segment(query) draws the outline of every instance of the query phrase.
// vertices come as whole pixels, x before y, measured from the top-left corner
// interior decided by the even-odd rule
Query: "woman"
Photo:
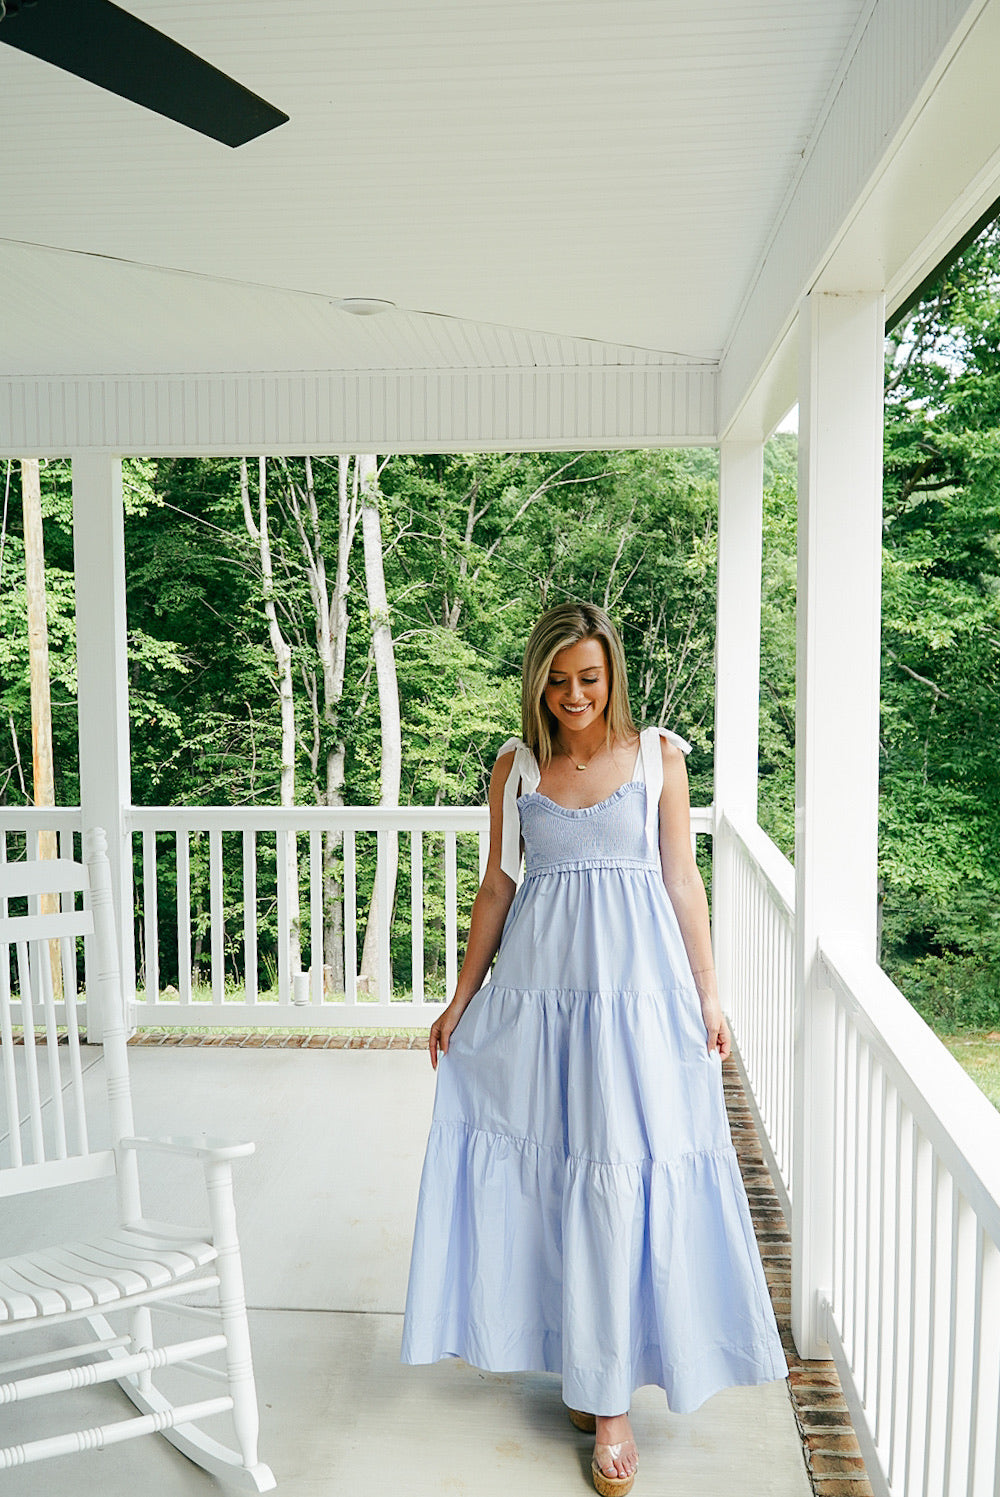
[[[559,605],[539,618],[526,647],[522,684],[522,738],[503,745],[490,782],[490,860],[473,908],[467,951],[452,1001],[430,1030],[430,1058],[438,1073],[435,1109],[420,1191],[402,1353],[413,1364],[456,1355],[487,1371],[559,1371],[573,1424],[595,1432],[593,1485],[605,1497],[629,1492],[639,1461],[627,1413],[635,1386],[662,1385],[674,1411],[689,1412],[722,1387],[784,1378],[787,1372],[725,1113],[721,1067],[732,1045],[715,984],[706,895],[691,851],[684,740],[655,727],[638,734],[629,711],[624,651],[610,618],[593,605]],[[524,882],[516,889],[522,846],[526,862]]]

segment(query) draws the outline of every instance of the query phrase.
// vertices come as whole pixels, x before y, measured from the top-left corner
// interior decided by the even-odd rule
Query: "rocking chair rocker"
[[[0,864],[0,1042],[7,1136],[0,1139],[0,1198],[115,1177],[118,1203],[118,1226],[81,1241],[40,1244],[30,1252],[0,1261],[0,1343],[18,1333],[75,1323],[84,1333],[76,1344],[0,1361],[0,1398],[0,1406],[116,1381],[138,1410],[125,1420],[0,1448],[0,1471],[55,1456],[97,1449],[148,1433],[159,1433],[210,1473],[257,1493],[274,1489],[274,1476],[257,1458],[258,1415],[232,1189],[231,1162],[253,1152],[253,1144],[224,1144],[205,1139],[135,1137],[129,1084],[125,1021],[104,833],[96,829],[86,838],[86,865],[60,859]],[[211,1226],[203,1232],[146,1221],[141,1212],[137,1155],[184,1154],[202,1164]],[[91,1147],[76,1007],[76,940],[83,934],[90,944],[88,1012],[102,1020],[107,1114],[91,1130],[111,1139],[111,1147]],[[171,1365],[215,1381],[220,1395],[184,1403],[171,1402],[154,1384],[153,1373]],[[237,1450],[203,1432],[202,1421],[231,1412]],[[194,1325],[183,1340],[159,1339],[153,1325],[179,1318]],[[184,1297],[216,1289],[217,1308],[185,1304]],[[61,961],[63,997],[56,1000],[52,953]],[[126,1326],[114,1328],[107,1317],[124,1311]],[[221,1352],[224,1368],[206,1360]],[[78,890],[85,893],[84,909],[76,908]],[[60,905],[54,913],[42,913],[44,903]],[[67,1033],[60,1044],[59,1020]]]

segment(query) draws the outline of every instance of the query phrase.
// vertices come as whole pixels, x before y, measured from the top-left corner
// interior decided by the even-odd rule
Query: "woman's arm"
[[[719,1001],[712,949],[707,897],[691,846],[690,833],[690,807],[687,775],[683,751],[668,741],[661,740],[664,774],[660,805],[660,854],[663,880],[676,915],[701,1004],[709,1051],[718,1050],[723,1060],[731,1054],[731,1036]]]
[[[438,1055],[447,1053],[450,1037],[471,999],[482,985],[499,945],[503,927],[513,899],[516,885],[500,868],[503,813],[503,790],[513,763],[513,752],[499,757],[492,773],[489,792],[490,822],[490,844],[487,868],[473,905],[466,953],[451,1002],[430,1029],[429,1048],[432,1065],[436,1068]]]

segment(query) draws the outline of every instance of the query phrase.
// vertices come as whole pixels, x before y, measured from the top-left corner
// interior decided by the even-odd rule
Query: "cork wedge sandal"
[[[594,1414],[568,1407],[568,1417],[573,1425],[582,1432],[592,1434],[596,1433],[596,1418]]]
[[[637,1468],[637,1451],[633,1441],[628,1441],[621,1444],[610,1445],[596,1444],[592,1461],[592,1476],[595,1489],[600,1497],[626,1497],[633,1487]],[[630,1448],[636,1455],[636,1466],[629,1475],[623,1478],[611,1477],[606,1474],[599,1463],[599,1457],[614,1461]]]

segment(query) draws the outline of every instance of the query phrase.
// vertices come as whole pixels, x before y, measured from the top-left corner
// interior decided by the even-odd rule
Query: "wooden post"
[[[874,963],[877,896],[877,835],[884,295],[872,290],[847,294],[812,293],[800,307],[800,390],[796,714],[796,1014],[793,1061],[792,1250],[791,1326],[800,1357],[826,1356],[826,1303],[831,1298],[833,1259],[833,996],[823,982],[817,955],[821,939],[848,942]]]
[[[33,799],[35,807],[53,807],[55,803],[44,545],[40,485],[40,464],[38,458],[20,460],[28,631],[33,773]],[[58,855],[57,833],[52,829],[39,832],[38,857],[54,860]],[[62,969],[58,942],[49,944],[54,996],[62,998]],[[57,897],[49,894],[40,896],[40,913],[53,913],[57,907]]]

